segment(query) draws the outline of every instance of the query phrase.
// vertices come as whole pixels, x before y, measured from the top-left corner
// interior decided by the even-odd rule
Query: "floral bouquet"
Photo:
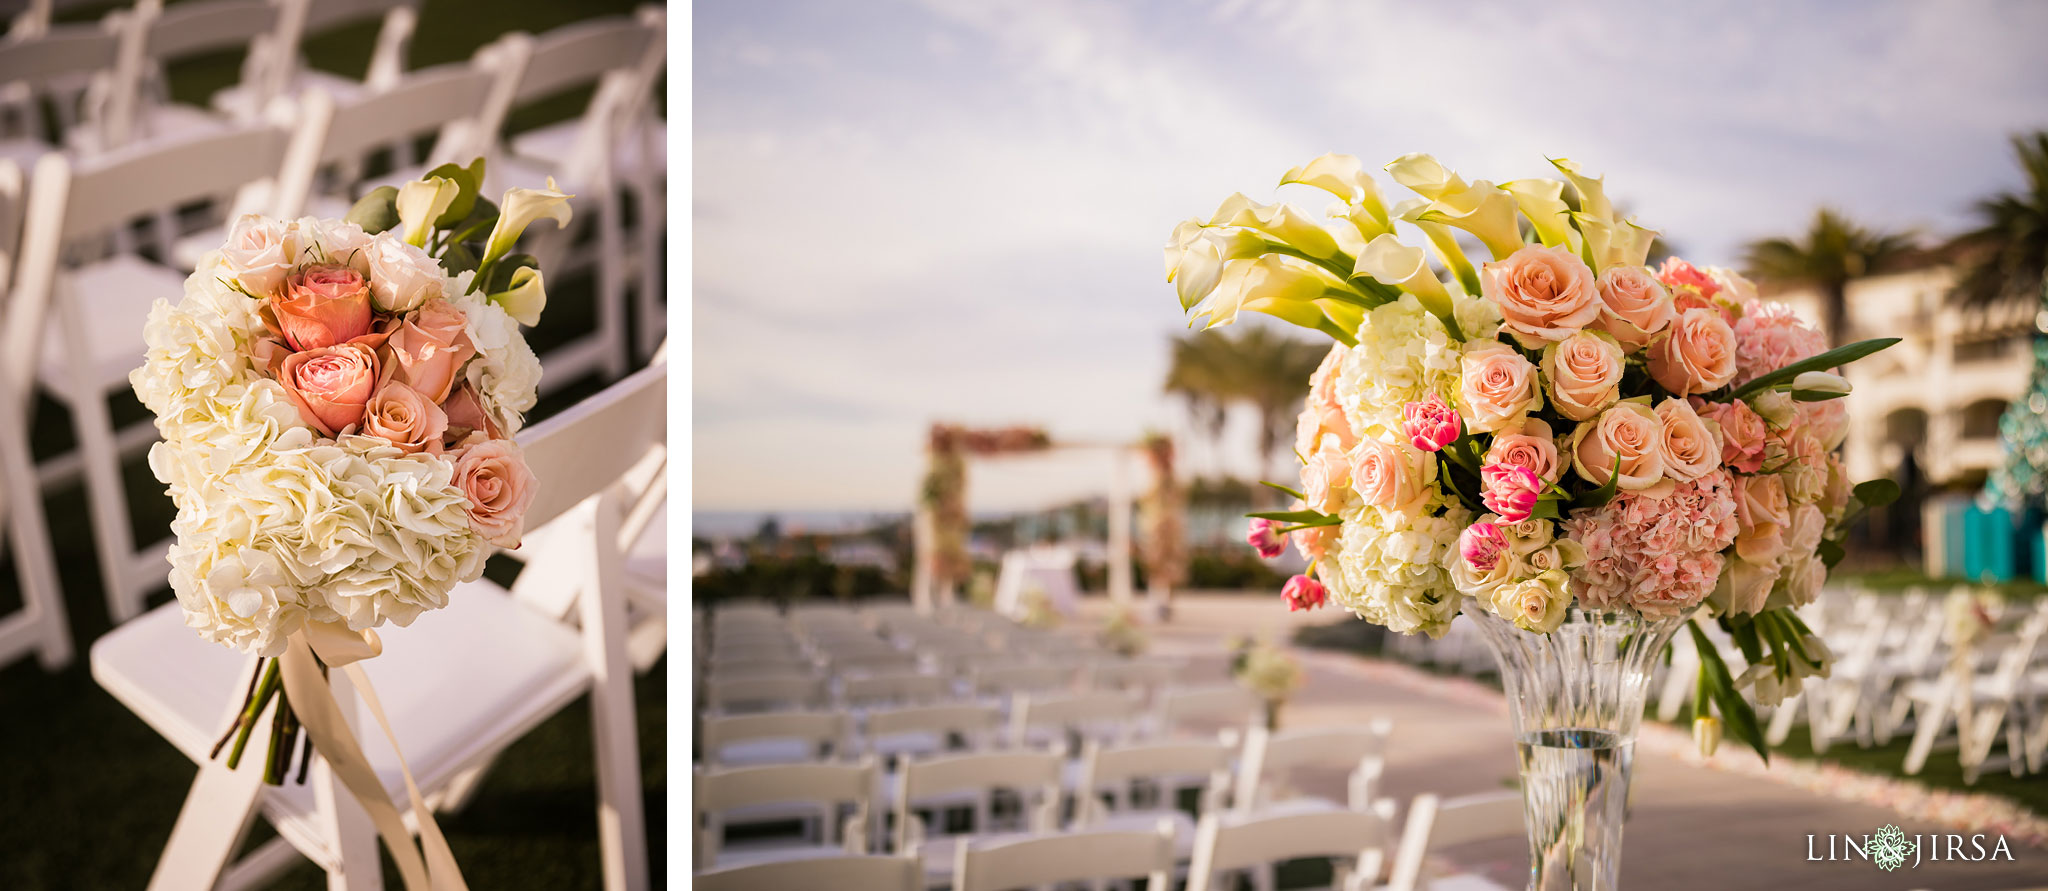
[[[1121,657],[1131,658],[1142,654],[1150,642],[1138,621],[1135,610],[1128,606],[1118,606],[1113,608],[1098,631],[1097,639],[1101,646]]]
[[[1323,189],[1338,199],[1323,217],[1233,194],[1212,217],[1180,223],[1166,248],[1166,270],[1191,321],[1219,325],[1256,310],[1326,334],[1337,342],[1311,379],[1294,446],[1302,467],[1294,510],[1254,514],[1249,539],[1266,556],[1276,556],[1290,539],[1311,565],[1285,587],[1290,608],[1314,608],[1329,599],[1392,631],[1442,636],[1468,599],[1529,633],[1553,632],[1572,606],[1663,619],[1708,615],[1728,630],[1752,665],[1739,679],[1704,645],[1702,684],[1745,739],[1762,751],[1761,734],[1736,688],[1751,685],[1773,702],[1802,676],[1827,673],[1829,654],[1794,611],[1815,599],[1830,566],[1843,555],[1842,531],[1865,509],[1897,497],[1889,480],[1851,486],[1834,452],[1847,431],[1846,382],[1833,369],[1897,342],[1868,340],[1829,351],[1825,335],[1727,269],[1701,269],[1674,257],[1649,267],[1655,232],[1617,214],[1598,180],[1565,159],[1551,161],[1564,180],[1466,181],[1426,154],[1397,158],[1385,170],[1418,196],[1389,206],[1355,157],[1327,155],[1288,172],[1280,181]],[[1429,251],[1404,243],[1396,230],[1420,232]],[[1474,263],[1465,250],[1474,241],[1490,259]]]
[[[1303,677],[1299,663],[1286,649],[1267,640],[1255,642],[1247,638],[1239,641],[1235,647],[1231,665],[1233,675],[1238,683],[1258,697],[1264,705],[1267,729],[1277,729],[1279,713],[1286,701],[1301,685]]]
[[[147,359],[130,380],[162,434],[149,463],[177,505],[170,579],[188,624],[206,638],[255,655],[260,663],[244,705],[213,753],[235,737],[227,765],[234,768],[258,719],[275,698],[265,782],[282,783],[299,733],[342,766],[298,698],[331,666],[376,653],[375,628],[389,621],[405,627],[425,611],[444,607],[455,584],[477,578],[492,547],[517,548],[535,484],[512,437],[535,402],[541,368],[519,328],[536,323],[546,298],[534,258],[511,251],[525,227],[541,217],[568,222],[568,196],[553,189],[511,189],[500,206],[478,196],[484,163],[443,165],[418,182],[376,190],[355,205],[345,220],[240,218],[221,249],[201,259],[178,304],[157,300],[146,323]],[[312,678],[294,678],[294,665],[319,665]],[[300,756],[298,781],[304,781],[309,752]]]

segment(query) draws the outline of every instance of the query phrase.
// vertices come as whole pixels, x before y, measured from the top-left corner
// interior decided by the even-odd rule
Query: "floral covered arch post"
[[[1772,704],[1810,675],[1825,676],[1833,658],[1796,612],[1814,600],[1860,513],[1897,497],[1890,480],[1851,485],[1835,452],[1847,430],[1847,383],[1835,369],[1898,342],[1890,337],[1827,350],[1823,335],[1734,273],[1670,259],[1654,270],[1645,263],[1656,233],[1618,214],[1598,179],[1563,158],[1550,162],[1562,178],[1469,182],[1428,155],[1410,154],[1384,168],[1416,197],[1389,204],[1356,157],[1325,154],[1280,178],[1336,197],[1324,215],[1232,194],[1212,216],[1180,223],[1165,248],[1167,274],[1191,323],[1215,327],[1255,310],[1328,335],[1337,343],[1311,379],[1294,446],[1302,467],[1290,510],[1254,514],[1248,540],[1268,557],[1293,544],[1311,565],[1282,592],[1291,609],[1334,602],[1391,631],[1442,636],[1461,613],[1478,623],[1499,657],[1523,754],[1534,878],[1576,887],[1612,887],[1629,755],[1652,657],[1683,626],[1703,652],[1696,720],[1702,748],[1711,751],[1723,726],[1768,757],[1745,690]],[[1738,672],[1722,662],[1701,622],[1731,637],[1748,664]],[[1473,241],[1487,256],[1475,262],[1464,246]],[[1419,233],[1427,249],[1402,241]]]

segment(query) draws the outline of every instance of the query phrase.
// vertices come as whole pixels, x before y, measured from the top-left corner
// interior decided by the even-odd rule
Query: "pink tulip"
[[[1460,536],[1459,542],[1460,554],[1470,568],[1481,574],[1488,573],[1496,569],[1509,547],[1505,534],[1494,522],[1480,521],[1469,525]]]
[[[1490,464],[1481,469],[1482,502],[1491,511],[1510,523],[1519,522],[1528,518],[1536,505],[1542,486],[1540,479],[1526,467],[1497,464]]]
[[[1405,404],[1403,408],[1403,431],[1415,448],[1428,452],[1438,451],[1458,438],[1462,427],[1460,415],[1446,403],[1440,395],[1432,394],[1428,399]]]
[[[1262,558],[1270,559],[1280,556],[1285,548],[1285,541],[1277,531],[1281,524],[1265,518],[1251,518],[1246,539]]]
[[[1294,575],[1283,587],[1282,596],[1290,611],[1314,609],[1324,604],[1327,598],[1327,590],[1322,583],[1306,575]]]

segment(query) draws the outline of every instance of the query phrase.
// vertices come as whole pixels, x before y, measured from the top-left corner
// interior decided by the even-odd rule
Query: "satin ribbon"
[[[339,623],[310,624],[289,638],[287,650],[280,660],[282,680],[292,708],[313,743],[337,777],[364,808],[387,847],[408,891],[469,891],[452,854],[405,761],[395,735],[365,672],[358,663],[381,653],[382,645],[373,630],[351,631]],[[417,845],[361,748],[314,657],[316,653],[326,665],[344,670],[393,746],[419,831]]]

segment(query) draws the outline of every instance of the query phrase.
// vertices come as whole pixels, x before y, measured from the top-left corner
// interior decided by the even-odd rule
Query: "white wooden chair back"
[[[1185,891],[1216,891],[1231,887],[1224,874],[1297,859],[1314,858],[1348,859],[1351,874],[1376,879],[1386,854],[1389,827],[1381,816],[1367,812],[1336,810],[1238,820],[1220,812],[1205,813],[1199,824]],[[1341,876],[1331,887],[1344,887]]]
[[[1129,734],[1132,720],[1139,713],[1139,704],[1132,696],[1119,691],[1089,691],[1080,693],[1014,694],[1009,712],[1011,744],[1021,746],[1029,743],[1035,731],[1051,731],[1054,741],[1064,748],[1070,732],[1085,740],[1120,741]]]
[[[841,676],[841,702],[849,706],[896,705],[915,705],[935,703],[951,697],[952,685],[950,678],[910,671],[900,671],[880,674]]]
[[[56,25],[18,36],[11,33],[0,46],[0,84],[15,93],[9,103],[10,121],[3,135],[42,141],[53,148],[76,129],[88,145],[102,143],[113,87],[113,71],[123,49],[120,24],[127,13],[117,12],[101,22]],[[49,99],[56,113],[57,133],[48,132],[39,106],[42,99]]]
[[[958,736],[971,751],[989,746],[1002,723],[1001,712],[994,707],[976,704],[947,704],[908,706],[870,710],[865,717],[862,743],[866,752],[877,753],[888,749],[890,741],[913,735],[939,736],[942,746],[945,739]]]
[[[1156,831],[1085,832],[1008,841],[971,841],[957,848],[954,871],[956,891],[992,891],[1053,885],[1057,883],[1145,877],[1148,888],[1171,889],[1174,866],[1174,833],[1171,821],[1163,819]]]
[[[837,755],[845,753],[848,725],[847,714],[839,711],[787,711],[766,713],[705,717],[702,722],[699,739],[704,763],[713,766],[721,765],[723,749],[734,744],[762,740],[798,740],[807,743],[814,760],[824,758],[827,751]]]
[[[190,134],[144,132],[143,110],[148,106],[167,100],[163,69],[166,64],[203,53],[240,47],[248,47],[244,71],[244,87],[260,90],[276,82],[270,74],[281,21],[280,4],[262,0],[200,0],[166,7],[158,0],[144,0],[118,16],[110,17],[122,39],[112,71],[100,149],[116,148],[154,137],[182,138]],[[259,111],[270,98],[265,94],[252,106]]]
[[[1519,793],[1503,792],[1466,796],[1445,801],[1432,794],[1419,795],[1411,802],[1402,837],[1391,868],[1387,891],[1415,891],[1423,887],[1426,858],[1431,850],[1480,840],[1524,836],[1522,804]]]
[[[1262,715],[1262,704],[1255,694],[1234,683],[1201,687],[1164,689],[1158,696],[1159,732],[1166,736],[1187,735],[1198,730],[1215,731],[1228,731],[1227,736],[1235,737],[1241,728],[1258,723]]]
[[[2004,649],[2000,652],[1990,677],[1990,687],[1998,695],[2009,698],[2017,695],[2023,683],[2029,667],[2033,665],[2044,631],[2048,629],[2048,611],[2036,608],[2027,613]]]
[[[698,872],[691,880],[692,891],[811,891],[828,888],[838,891],[924,891],[924,871],[915,858],[879,855],[846,855],[840,856],[764,863]]]
[[[0,85],[25,82],[33,86],[42,86],[52,80],[109,71],[116,61],[120,37],[106,26],[98,23],[55,25],[39,36],[16,39],[11,37],[0,45]]]
[[[562,92],[570,88],[594,84],[607,72],[639,65],[651,50],[659,50],[664,36],[629,16],[609,16],[565,25],[534,37],[532,60],[515,93],[514,105],[521,105]]]
[[[1019,693],[1039,693],[1065,689],[1071,686],[1074,674],[1072,668],[1054,665],[1010,665],[1006,666],[975,669],[972,676],[972,687],[978,695],[1008,696]]]
[[[28,414],[17,400],[23,391],[10,384],[0,385],[0,510],[0,515],[22,597],[21,609],[0,619],[0,668],[33,651],[46,670],[56,671],[69,663],[72,653],[68,624],[28,438]],[[23,172],[10,160],[0,159],[0,309],[6,308],[24,207]]]
[[[823,706],[829,703],[822,678],[807,674],[785,674],[781,675],[743,675],[728,677],[715,675],[704,679],[705,708],[716,713],[797,709]]]
[[[1275,734],[1256,724],[1249,732],[1234,798],[1235,807],[1242,811],[1253,811],[1271,801],[1278,785],[1290,772],[1304,768],[1318,768],[1377,776],[1384,759],[1385,746],[1391,731],[1391,721],[1379,719],[1363,725],[1285,730]]]
[[[304,10],[304,20],[295,31],[301,41],[318,37],[338,28],[377,18],[382,20],[363,82],[372,92],[395,85],[402,74],[406,49],[416,26],[418,0],[312,0]],[[291,55],[297,56],[299,46],[287,47]],[[294,58],[291,64],[303,66],[303,61]]]
[[[1101,799],[1104,792],[1110,793],[1118,810],[1128,806],[1133,781],[1146,780],[1167,789],[1169,784],[1158,781],[1190,777],[1207,778],[1200,814],[1215,814],[1223,804],[1222,796],[1228,793],[1233,754],[1231,747],[1216,742],[1182,741],[1107,745],[1091,740],[1083,746],[1081,779],[1076,786],[1075,826],[1086,827],[1107,818],[1110,806]],[[1175,803],[1168,800],[1165,805],[1171,808]]]
[[[723,815],[729,811],[763,805],[818,804],[830,809],[851,805],[853,817],[846,825],[842,841],[850,854],[866,853],[867,819],[878,775],[872,760],[853,764],[786,764],[696,771],[693,807],[698,817],[698,862],[715,866],[723,834]],[[826,841],[832,843],[842,840],[836,820],[825,820]]]
[[[477,135],[502,124],[512,83],[525,63],[524,47],[517,42],[503,40],[480,49],[470,62],[444,65],[409,73],[396,85],[349,102],[337,102],[333,121],[319,155],[321,166],[333,165],[342,171],[339,190],[356,198],[361,164],[372,152],[384,149],[408,149],[412,140],[429,133],[437,134],[426,164],[431,167],[443,162],[468,163],[473,157],[485,154],[487,146]]]
[[[1008,751],[944,756],[905,762],[898,770],[894,820],[894,851],[909,852],[928,835],[928,829],[912,813],[917,804],[942,796],[965,792],[978,793],[984,801],[979,813],[987,814],[986,800],[990,792],[997,789],[1013,790],[1021,799],[1030,832],[1048,832],[1056,828],[1064,760],[1055,753],[1029,751]]]
[[[798,655],[755,657],[733,656],[715,652],[706,666],[706,674],[724,677],[801,674],[811,672],[814,667],[810,661]]]

